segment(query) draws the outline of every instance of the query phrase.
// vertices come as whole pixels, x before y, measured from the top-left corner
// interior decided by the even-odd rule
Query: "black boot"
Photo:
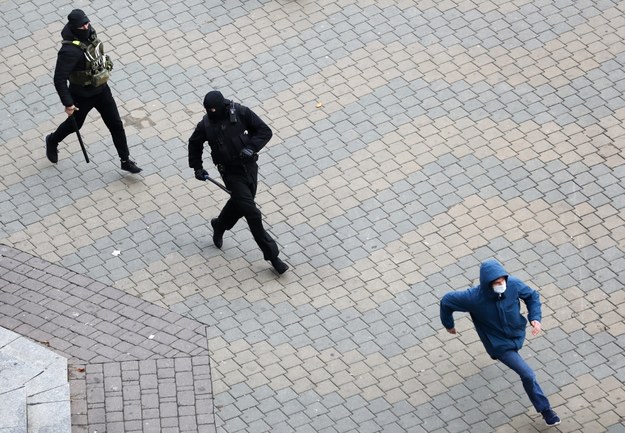
[[[129,159],[127,160],[121,160],[121,169],[123,170],[135,174],[139,173],[143,170],[137,166],[135,162]]]
[[[47,135],[45,140],[46,146],[46,155],[49,161],[56,164],[58,161],[58,153],[57,146],[58,148],[58,143],[54,143],[52,138],[52,134],[48,134],[50,135]]]
[[[220,249],[222,249],[221,248],[223,244],[223,238],[224,230],[220,228],[218,222],[218,218],[213,218],[211,221],[211,225],[213,229],[213,242],[216,247]]]
[[[278,257],[275,257],[275,258],[271,260],[271,263],[274,268],[278,274],[282,274],[288,270],[289,266]]]

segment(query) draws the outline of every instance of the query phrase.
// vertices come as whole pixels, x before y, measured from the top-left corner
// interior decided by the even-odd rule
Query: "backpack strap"
[[[78,40],[63,40],[62,43],[62,45],[73,45],[78,47],[85,51],[88,49],[88,46],[82,42]]]
[[[230,104],[228,110],[228,114],[230,123],[237,123],[238,119],[238,105],[234,101],[230,101]]]

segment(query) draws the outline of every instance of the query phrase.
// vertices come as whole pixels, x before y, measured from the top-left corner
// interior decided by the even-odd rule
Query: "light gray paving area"
[[[197,366],[203,380],[208,366],[217,432],[538,432],[546,429],[514,374],[487,356],[467,316],[458,315],[459,336],[450,336],[439,323],[439,300],[445,292],[477,284],[479,262],[492,256],[541,293],[544,334],[529,338],[523,352],[563,422],[552,432],[625,432],[624,220],[625,4],[619,1],[354,1],[77,1],[0,1],[0,6],[0,244],[94,282],[94,295],[111,290],[207,327],[208,351]],[[260,155],[258,204],[291,269],[279,277],[264,260],[243,220],[226,234],[222,251],[212,245],[210,223],[227,200],[225,192],[196,180],[187,165],[187,140],[203,114],[202,97],[213,88],[251,108],[272,126],[274,137]],[[115,62],[111,85],[123,119],[132,155],[145,172],[135,176],[122,173],[108,131],[94,111],[82,131],[92,163],[86,164],[74,136],[61,145],[57,166],[46,160],[43,140],[66,116],[51,81],[62,28],[72,7],[84,8]],[[195,372],[194,362],[160,353],[162,365],[131,360],[79,357],[85,370],[116,403],[86,406],[100,422],[98,432],[113,432],[134,419],[125,394],[138,396],[137,377],[150,377],[154,386],[161,366],[168,376]],[[13,327],[15,300],[1,304],[0,325],[27,336],[45,325],[38,321]],[[148,413],[156,402],[133,399],[129,405]],[[193,414],[166,431],[186,431]],[[208,159],[204,163],[212,177],[218,174]],[[144,423],[125,431],[151,431]],[[184,395],[167,402],[183,404]]]

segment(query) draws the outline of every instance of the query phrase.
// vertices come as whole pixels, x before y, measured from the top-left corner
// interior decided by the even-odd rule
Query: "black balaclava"
[[[207,93],[204,99],[204,106],[207,111],[207,115],[211,121],[222,121],[226,119],[228,115],[228,111],[227,106],[228,101],[223,98],[222,92],[214,90]],[[212,109],[216,109],[213,113]]]
[[[90,25],[87,30],[80,29],[84,24],[89,23],[89,20],[85,13],[80,9],[73,9],[68,16],[68,23],[71,31],[79,40],[86,41],[90,35],[92,30]]]

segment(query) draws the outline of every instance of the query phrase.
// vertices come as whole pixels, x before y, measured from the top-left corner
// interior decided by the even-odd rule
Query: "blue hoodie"
[[[446,293],[440,303],[440,316],[443,326],[448,329],[454,328],[453,311],[469,312],[477,332],[487,352],[492,358],[496,359],[503,353],[510,350],[519,350],[524,343],[527,321],[541,320],[541,306],[538,292],[528,286],[519,279],[513,276],[509,276],[501,263],[494,259],[483,261],[480,267],[480,285],[462,291]],[[492,282],[501,277],[505,277],[507,281],[506,291],[501,295],[494,292],[492,288]],[[524,301],[528,310],[528,319],[521,315],[520,308],[520,298]]]

